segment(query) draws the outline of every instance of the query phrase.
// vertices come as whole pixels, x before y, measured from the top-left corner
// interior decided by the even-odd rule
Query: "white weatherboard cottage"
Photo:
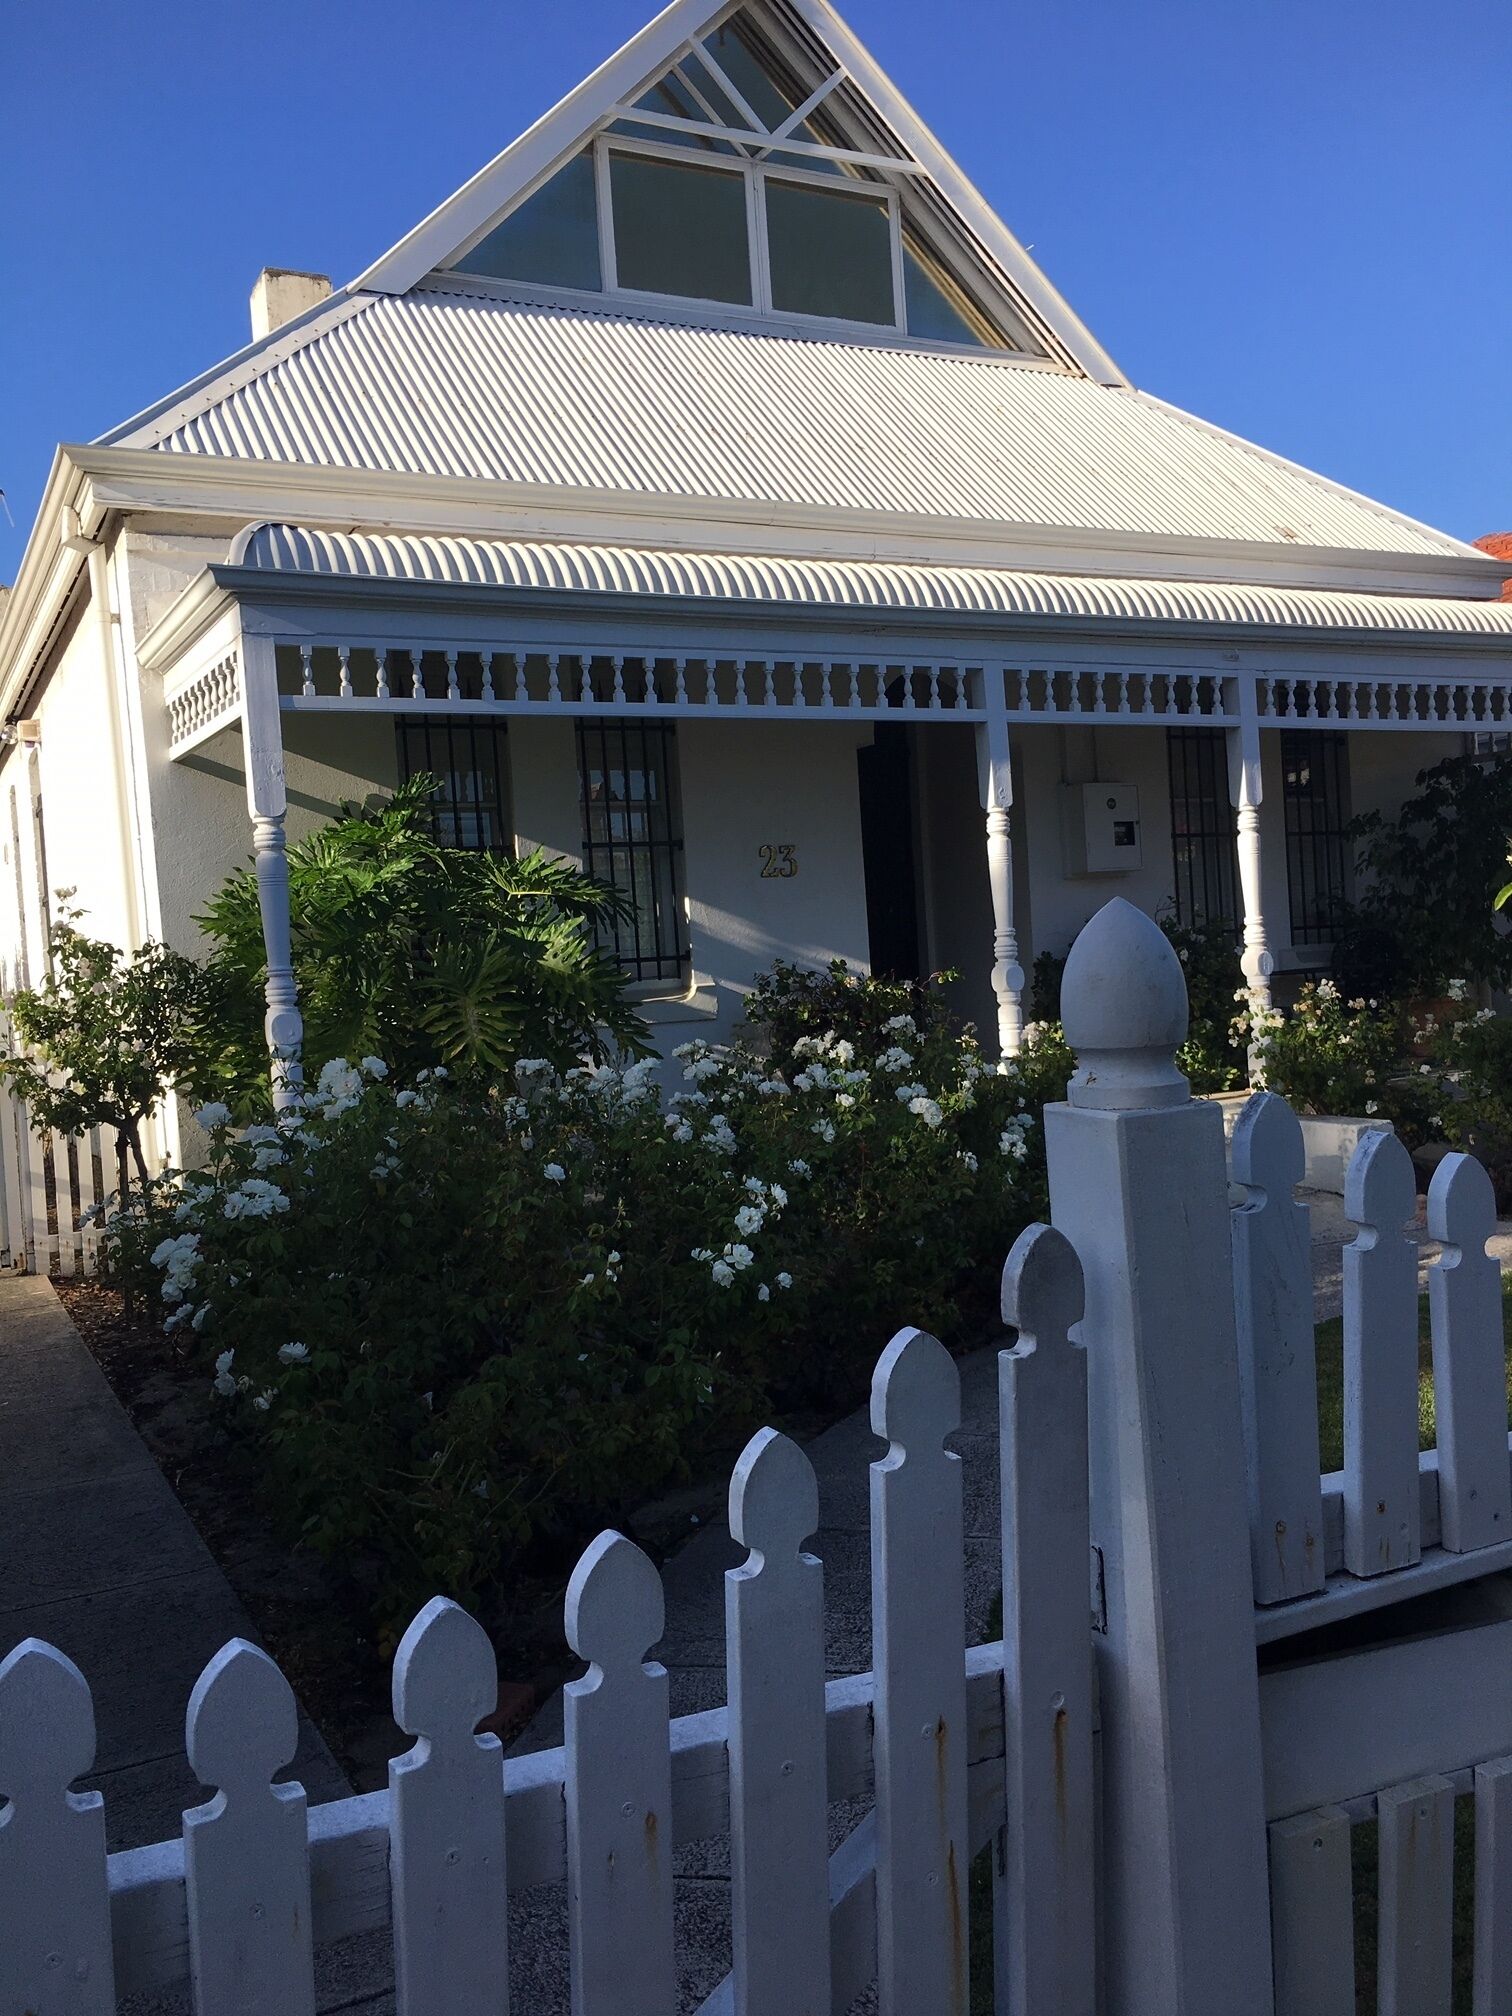
[[[623,887],[635,904],[618,946],[666,1041],[729,1031],[753,973],[779,955],[905,972],[959,966],[959,1004],[1009,1053],[1020,1043],[1029,955],[1061,950],[1107,896],[1241,921],[1250,981],[1323,961],[1350,872],[1342,829],[1351,811],[1399,802],[1421,765],[1512,727],[1512,615],[1489,557],[1199,421],[1132,387],[824,0],[678,1],[349,286],[278,272],[258,282],[252,345],[94,444],[60,449],[0,634],[0,813],[8,984],[39,974],[51,890],[73,885],[100,934],[194,946],[196,909],[253,845],[263,894],[271,1044],[295,1052],[301,1026],[288,959],[285,841],[419,769],[446,780],[440,830],[462,846],[549,847]]]

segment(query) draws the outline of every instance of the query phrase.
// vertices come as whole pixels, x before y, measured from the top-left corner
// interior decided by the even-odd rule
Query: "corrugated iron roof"
[[[980,613],[1016,617],[1291,627],[1450,637],[1492,636],[1512,640],[1512,605],[1496,601],[1383,595],[1238,584],[1063,575],[989,568],[687,552],[433,535],[348,534],[268,523],[242,533],[231,552],[233,563],[277,573],[592,593],[598,592],[882,610]]]
[[[173,453],[248,458],[511,483],[582,486],[676,500],[725,500],[982,520],[996,524],[1408,555],[1464,555],[1458,543],[1139,393],[999,358],[658,322],[622,312],[571,310],[423,289],[352,313],[157,438],[155,428],[119,438]]]

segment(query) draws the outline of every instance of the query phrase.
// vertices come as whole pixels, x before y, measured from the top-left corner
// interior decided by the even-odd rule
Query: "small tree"
[[[78,1134],[97,1125],[115,1130],[119,1193],[127,1195],[131,1163],[144,1185],[149,1178],[140,1134],[144,1119],[171,1089],[202,1098],[211,1078],[212,1034],[219,986],[206,968],[154,941],[128,955],[109,942],[90,938],[76,927],[81,912],[64,909],[50,931],[50,971],[39,988],[19,990],[11,1004],[12,1019],[27,1054],[0,1060],[0,1070],[26,1104],[33,1130]]]
[[[624,969],[599,942],[598,927],[625,912],[620,895],[538,850],[520,859],[444,846],[433,833],[429,805],[437,780],[417,776],[380,805],[344,807],[339,819],[288,850],[291,946],[304,1026],[303,1062],[309,1078],[331,1057],[378,1053],[404,1078],[438,1062],[498,1075],[520,1057],[541,1057],[564,1069],[613,1045],[637,1054],[646,1051],[645,1027],[627,997]],[[219,891],[198,921],[216,944],[212,964],[227,986],[226,1060],[228,1080],[245,1106],[265,1095],[268,1061],[262,1030],[265,959],[256,877],[241,869]]]
[[[1401,987],[1410,992],[1437,995],[1452,978],[1504,988],[1512,983],[1512,936],[1495,914],[1509,892],[1497,893],[1506,876],[1508,836],[1512,831],[1512,757],[1504,755],[1488,760],[1458,756],[1417,775],[1418,792],[1391,817],[1373,811],[1356,821],[1353,829],[1361,844],[1359,860],[1367,879],[1349,949],[1355,955],[1349,971],[1340,973],[1346,991]],[[1372,965],[1355,976],[1360,948],[1368,948]]]

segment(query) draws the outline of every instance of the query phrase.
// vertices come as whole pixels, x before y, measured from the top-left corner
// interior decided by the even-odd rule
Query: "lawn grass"
[[[1316,1325],[1317,1380],[1319,1403],[1320,1461],[1324,1474],[1343,1467],[1343,1341],[1342,1318],[1334,1317]],[[1432,1448],[1436,1441],[1428,1302],[1426,1294],[1419,1297],[1419,1402],[1420,1448]],[[1504,1338],[1512,1355],[1512,1274],[1503,1281]],[[1512,1403],[1512,1356],[1509,1356],[1508,1393]]]

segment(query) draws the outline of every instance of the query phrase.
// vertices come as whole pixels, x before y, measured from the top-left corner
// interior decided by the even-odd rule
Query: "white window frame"
[[[618,153],[745,178],[751,302],[709,301],[722,311],[742,312],[807,329],[835,328],[849,334],[884,331],[906,333],[901,204],[898,190],[888,183],[864,181],[756,161],[735,154],[723,155],[602,132],[594,140],[600,260],[605,292],[648,304],[701,301],[708,297],[674,295],[628,287],[620,281],[615,247],[610,157]],[[772,301],[764,185],[771,180],[813,188],[844,197],[878,203],[888,211],[894,317],[889,322],[809,315],[796,310],[775,307]]]

